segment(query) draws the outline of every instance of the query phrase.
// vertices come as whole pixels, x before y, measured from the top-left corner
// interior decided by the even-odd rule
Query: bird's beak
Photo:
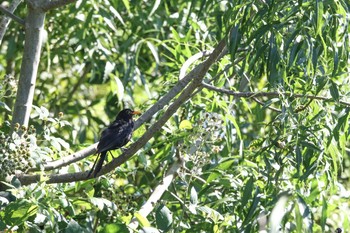
[[[132,115],[140,115],[142,113],[139,111],[134,111],[133,110]]]

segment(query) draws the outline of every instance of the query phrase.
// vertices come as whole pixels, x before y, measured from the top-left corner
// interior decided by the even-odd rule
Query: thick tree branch
[[[225,89],[216,87],[209,84],[203,82],[202,84],[204,88],[215,91],[221,93],[231,95],[237,97],[243,98],[258,97],[278,97],[282,95],[284,96],[288,96],[298,98],[305,98],[313,100],[320,100],[328,102],[334,102],[336,101],[332,98],[325,97],[319,96],[307,95],[303,94],[299,94],[288,92],[237,92],[230,90]],[[341,104],[350,107],[350,103],[343,101],[337,101]]]
[[[149,141],[149,139],[153,137],[153,135],[161,129],[161,128],[167,121],[177,110],[180,106],[190,98],[192,93],[200,86],[205,75],[211,66],[217,59],[225,48],[226,46],[225,40],[222,40],[215,49],[205,62],[202,63],[195,67],[193,71],[197,73],[191,72],[183,80],[187,79],[192,80],[192,76],[196,78],[182,91],[180,95],[167,109],[157,122],[156,122],[134,143],[130,147],[130,148],[102,168],[98,176],[105,174],[111,171],[126,161],[130,158]],[[60,183],[78,181],[82,180],[86,180],[89,171],[85,171],[87,172],[82,172],[58,175],[52,175],[46,179],[46,183]],[[17,174],[18,179],[20,180],[23,185],[26,185],[40,181],[40,175],[33,175]],[[142,115],[137,122],[144,121],[148,117],[142,118]],[[153,105],[147,112],[151,112],[150,110],[154,107]],[[155,106],[159,106],[159,101]],[[139,127],[140,123],[136,126]]]
[[[168,105],[171,100],[182,91],[184,87],[193,79],[197,77],[200,67],[201,69],[200,65],[198,65],[182,79],[164,96],[155,104],[144,114],[135,122],[135,128],[137,128],[144,122],[146,122],[150,120],[155,113],[164,108],[164,106]],[[226,44],[224,40],[222,40],[218,45],[211,55],[208,57],[207,61],[209,61],[210,65],[214,63],[221,55],[223,50],[227,52],[226,48]],[[207,53],[205,50],[203,54],[204,57]]]
[[[109,163],[101,169],[100,173],[98,173],[98,176],[105,174],[111,171],[122,164],[129,159],[140,149],[152,138],[155,133],[159,131],[162,127],[178,109],[178,108],[190,98],[192,94],[200,84],[202,79],[207,71],[207,68],[203,67],[200,74],[198,75],[199,77],[191,82],[188,87],[186,87],[180,95],[168,108],[159,120],[152,125],[138,140],[133,146],[118,157],[114,159]],[[203,65],[204,63],[200,64]]]
[[[25,40],[24,49],[21,66],[21,71],[18,84],[18,89],[14,109],[13,108],[12,129],[17,122],[21,125],[28,126],[29,119],[33,100],[36,82],[37,75],[41,52],[44,27],[45,16],[45,12],[43,12],[39,9],[30,7],[28,7],[28,14],[26,18],[25,33]],[[38,4],[44,0],[39,0]]]
[[[150,108],[140,117],[138,119],[135,123],[135,130],[141,126],[144,122],[148,122],[153,116],[156,113],[160,110],[164,109],[164,107],[170,103],[172,99],[180,93],[189,82],[195,78],[198,74],[199,66],[197,66],[191,71],[183,78],[165,95],[156,103]],[[85,158],[90,155],[94,154],[96,151],[96,147],[97,143],[90,146],[69,156],[67,156],[59,160],[49,162],[44,166],[44,170],[47,171],[59,168],[80,160]],[[215,60],[220,59],[227,51],[224,40],[222,40],[212,54],[208,58],[211,64],[215,62]],[[208,51],[201,52],[202,56],[208,56]],[[38,168],[34,168],[29,171],[38,171]],[[220,48],[222,49],[221,53],[217,54]],[[213,60],[213,56],[217,56],[217,59]],[[198,59],[198,53],[194,56]]]
[[[77,1],[78,0],[55,0],[48,2],[42,6],[40,7],[45,11],[47,11],[57,8],[64,6]]]

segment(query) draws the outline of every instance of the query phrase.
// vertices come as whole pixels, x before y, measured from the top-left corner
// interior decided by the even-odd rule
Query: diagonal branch
[[[170,168],[166,174],[162,181],[154,190],[146,202],[142,206],[138,212],[139,214],[145,218],[151,213],[155,206],[155,205],[160,199],[163,194],[168,188],[182,166],[181,161],[176,161]],[[128,227],[134,230],[136,230],[138,226],[138,223],[137,218],[134,217],[131,221]]]
[[[23,26],[25,25],[25,21],[19,17],[13,14],[13,13],[19,4],[20,4],[21,0],[17,0],[13,2],[12,3],[8,9],[7,9],[0,5],[0,11],[7,16],[3,18],[0,24],[0,45],[2,40],[2,39],[8,25],[10,21],[10,19],[12,19]]]
[[[280,113],[283,112],[279,109],[275,108],[271,106],[266,106],[266,108],[267,108]],[[260,105],[265,106],[265,103],[261,101],[257,98],[256,97],[252,97],[254,101],[255,101],[260,104]]]
[[[135,123],[135,130],[139,128],[142,124],[149,121],[153,116],[156,113],[160,110],[164,109],[164,107],[170,103],[172,99],[180,93],[188,84],[192,80],[197,77],[198,73],[200,67],[198,66],[191,71],[183,78],[165,95],[156,103],[150,108],[140,117],[139,117]],[[96,150],[97,143],[96,143],[82,150],[58,160],[54,161],[48,162],[44,166],[44,170],[47,171],[59,168],[68,165],[72,163],[83,159],[90,155],[95,154]],[[227,51],[224,40],[222,40],[217,47],[218,49],[222,49],[223,52],[220,53],[220,55],[217,55],[215,51],[210,55],[208,59],[212,65],[214,63],[213,56],[218,56],[217,58],[221,58]],[[201,52],[202,56],[208,56],[207,51]],[[34,168],[28,171],[38,171],[41,169]],[[192,57],[196,57],[198,60],[198,53]]]
[[[297,98],[306,98],[312,100],[321,100],[327,102],[334,102],[336,101],[332,98],[325,97],[321,96],[315,96],[311,95],[299,94],[288,92],[237,92],[230,90],[216,87],[211,85],[204,82],[203,81],[202,86],[205,88],[221,93],[231,95],[237,97],[243,98],[258,97],[278,97],[282,95],[287,96],[289,96]],[[341,104],[350,107],[350,103],[343,101],[337,101]]]
[[[225,48],[227,43],[223,39],[218,45],[213,52],[206,61],[200,64],[196,67],[194,69],[197,73],[192,72],[182,80],[187,80],[185,79],[192,76],[196,78],[183,90],[179,96],[167,109],[157,122],[154,123],[136,142],[131,145],[129,149],[124,152],[118,157],[114,159],[100,170],[99,176],[107,173],[111,171],[129,159],[151,139],[156,132],[160,130],[170,117],[176,112],[179,107],[189,99],[194,91],[200,86],[205,75],[208,71],[211,65],[216,62],[217,59]],[[52,175],[47,178],[45,178],[47,183],[61,183],[85,180],[87,179],[87,175],[89,171],[81,172],[64,174]],[[23,185],[26,185],[40,181],[40,175],[35,175],[17,174],[17,177]],[[137,122],[143,120],[148,118],[146,117],[142,119],[142,115]],[[154,106],[147,111],[148,113]]]

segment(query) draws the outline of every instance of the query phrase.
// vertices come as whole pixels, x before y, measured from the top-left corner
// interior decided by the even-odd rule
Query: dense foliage
[[[19,75],[24,36],[18,25],[11,23],[0,49],[0,76],[4,80],[0,88],[1,172],[19,170],[27,173],[29,166],[41,166],[47,160],[56,159],[79,150],[98,140],[100,132],[121,109],[128,107],[145,111],[178,82],[181,69],[189,58],[201,51],[213,49],[222,38],[227,41],[228,53],[213,65],[203,81],[221,89],[261,94],[244,98],[204,87],[191,98],[134,157],[111,173],[94,180],[61,184],[45,184],[45,178],[38,184],[22,186],[14,179],[0,198],[0,230],[9,229],[21,231],[76,231],[121,232],[126,231],[131,218],[136,216],[144,232],[168,231],[173,232],[254,232],[265,229],[271,232],[333,232],[338,228],[350,229],[349,205],[350,189],[349,129],[350,5],[347,1],[166,1],[80,1],[57,10],[50,11],[46,18],[46,36],[41,58],[30,127],[16,129],[24,132],[25,138],[10,134],[11,110],[15,96],[16,84],[13,78]],[[160,183],[169,169],[180,157],[183,165],[168,190],[155,205],[154,210],[146,219],[136,213]],[[53,172],[58,173],[89,170],[95,157]],[[140,137],[149,126],[161,116],[162,110],[134,133],[134,140]],[[26,15],[26,8],[24,3],[15,13],[23,17]],[[201,62],[204,58],[189,66],[187,72]],[[115,158],[122,151],[113,151]]]

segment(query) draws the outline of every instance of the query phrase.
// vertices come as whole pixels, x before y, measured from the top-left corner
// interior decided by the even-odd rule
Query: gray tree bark
[[[20,75],[19,79],[18,90],[15,104],[13,113],[12,126],[14,126],[17,122],[21,125],[28,126],[29,118],[32,107],[32,103],[33,99],[40,56],[42,44],[42,34],[44,30],[44,24],[45,16],[46,12],[39,6],[48,0],[39,0],[32,4],[28,4],[28,15],[25,21],[25,43]]]

